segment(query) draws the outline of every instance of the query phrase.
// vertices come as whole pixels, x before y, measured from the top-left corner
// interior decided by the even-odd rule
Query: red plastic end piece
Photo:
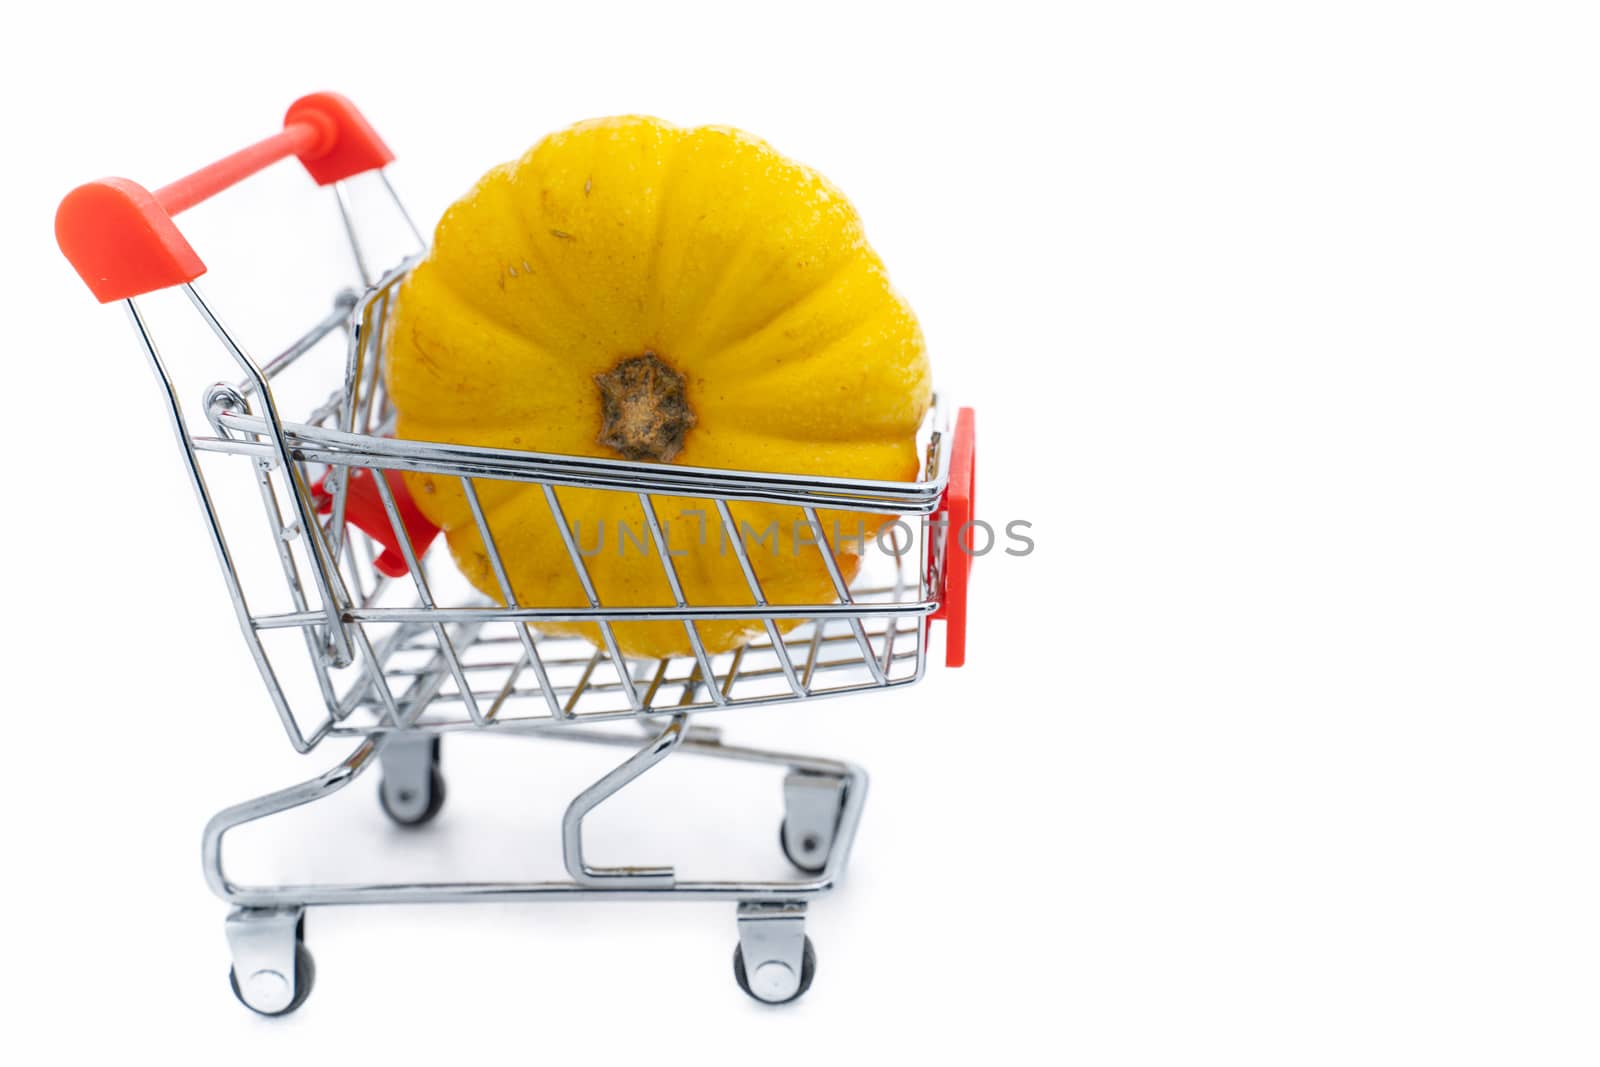
[[[326,185],[385,166],[394,160],[394,155],[355,106],[340,93],[322,92],[301,97],[290,106],[284,120],[285,129],[307,123],[316,126],[321,135],[311,147],[296,154],[312,178],[320,185]]]
[[[962,667],[965,661],[968,583],[973,556],[971,550],[974,535],[972,525],[975,496],[975,412],[972,407],[959,408],[952,442],[949,480],[944,494],[943,507],[947,518],[944,581],[939,608],[932,617],[946,622],[945,642],[947,667]]]
[[[406,560],[388,516],[370,470],[358,467],[351,472],[345,504],[345,519],[385,547],[374,563],[375,570],[394,579],[409,573]],[[440,529],[424,516],[414,503],[401,472],[387,469],[384,474],[414,554],[420,560],[439,533]],[[318,513],[327,514],[332,512],[333,498],[325,489],[326,475],[311,487]]]
[[[205,266],[152,193],[136,183],[120,178],[108,178],[84,184],[66,195],[57,211],[55,225],[57,244],[96,298],[103,304],[194,280],[205,272]]]

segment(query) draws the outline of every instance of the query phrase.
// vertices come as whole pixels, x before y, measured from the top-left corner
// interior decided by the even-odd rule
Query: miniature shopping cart
[[[736,981],[748,994],[769,1004],[794,1000],[811,985],[816,960],[804,927],[807,901],[835,886],[847,863],[866,795],[866,774],[850,763],[731,746],[693,716],[725,708],[773,705],[910,685],[924,676],[930,621],[944,619],[946,663],[962,664],[968,551],[956,549],[972,522],[973,412],[962,409],[950,433],[936,407],[924,431],[922,481],[899,483],[709,469],[395,440],[380,364],[383,323],[397,285],[421,253],[378,275],[349,179],[359,178],[418,249],[425,244],[382,171],[393,156],[350,102],[334,94],[312,94],[290,107],[281,132],[153,193],[122,178],[89,183],[68,194],[56,216],[60,247],[101,302],[122,301],[158,380],[243,635],[290,743],[302,754],[333,738],[350,738],[355,747],[325,774],[221,811],[204,829],[203,862],[210,888],[233,908],[226,923],[235,995],[252,1010],[273,1016],[294,1011],[310,993],[314,970],[304,943],[304,910],[319,905],[587,898],[721,900],[737,903]],[[560,823],[564,881],[243,885],[223,868],[223,838],[236,827],[339,793],[377,762],[381,807],[403,827],[428,823],[445,800],[439,742],[453,730],[578,739],[633,748],[625,760],[570,800]],[[319,185],[331,185],[363,286],[340,292],[326,316],[273,359],[260,363],[224,325],[193,283],[206,269],[171,217],[291,154]],[[584,857],[584,819],[593,809],[676,751],[784,768],[781,848],[804,877],[785,881],[689,881],[667,866],[597,867]],[[639,501],[673,600],[650,607],[602,604],[556,491],[569,486],[625,494]],[[479,495],[496,480],[541,487],[586,600],[559,609],[519,607]],[[792,507],[807,523],[838,595],[831,603],[773,604],[765,596],[729,507],[741,500]],[[709,521],[727,532],[749,594],[741,603],[690,603],[675,571],[655,505],[656,496],[703,499]],[[443,551],[426,551],[437,532],[409,500],[401,471],[459,479],[500,589],[495,602],[467,587]],[[163,289],[198,312],[207,353],[214,335],[243,378],[197,386],[186,409],[140,298]],[[893,516],[848,586],[818,509]],[[681,621],[693,653],[655,661],[624,657],[612,627],[642,620]],[[697,621],[744,620],[760,637],[734,652],[711,655],[696,634]],[[594,624],[601,641],[540,633],[550,622]]]

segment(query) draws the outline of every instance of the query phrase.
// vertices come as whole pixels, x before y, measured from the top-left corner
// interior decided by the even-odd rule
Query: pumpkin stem
[[[684,377],[650,351],[642,355],[621,360],[608,372],[594,376],[601,393],[603,422],[598,441],[627,459],[669,461],[681,450],[687,431],[695,425],[695,416],[687,401]]]

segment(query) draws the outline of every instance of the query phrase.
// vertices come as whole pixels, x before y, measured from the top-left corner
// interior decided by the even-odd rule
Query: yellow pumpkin
[[[518,161],[492,169],[441,218],[430,252],[401,284],[385,338],[387,382],[402,438],[707,467],[894,480],[914,479],[919,467],[915,436],[930,402],[930,378],[920,326],[865,239],[857,212],[826,179],[743,132],[723,127],[680,128],[646,116],[591,120],[544,138]],[[603,606],[671,605],[675,603],[635,494],[562,487],[556,492]],[[482,481],[476,485],[516,597],[524,607],[587,607],[587,600],[540,486]],[[798,508],[736,502],[731,509],[769,603],[834,602],[835,588]],[[754,603],[737,558],[722,537],[712,501],[658,496],[655,505],[690,605]],[[458,480],[410,474],[410,489],[421,511],[445,530],[455,563],[476,587],[499,600],[498,585]],[[624,655],[659,657],[690,651],[681,621],[619,623],[614,629]],[[846,581],[856,572],[862,544],[888,517],[825,513],[828,537],[837,521],[846,537],[836,546]],[[696,624],[709,652],[730,650],[761,630],[759,622],[717,621]],[[592,624],[544,624],[540,630],[599,638]]]

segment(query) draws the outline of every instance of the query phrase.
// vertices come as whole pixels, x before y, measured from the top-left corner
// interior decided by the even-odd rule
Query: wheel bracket
[[[737,918],[739,944],[749,991],[754,998],[770,1003],[779,1003],[792,999],[801,992],[805,939],[806,904],[802,902],[743,902],[738,905]]]
[[[382,775],[380,785],[384,805],[397,821],[407,823],[421,820],[431,801],[431,784],[437,761],[438,738],[429,735],[409,732],[400,732],[390,737],[379,753]]]
[[[254,1011],[270,1015],[283,1012],[293,1002],[299,979],[297,973],[296,948],[301,938],[304,909],[299,907],[277,908],[238,908],[228,915],[225,926],[239,998]]]
[[[843,777],[792,770],[784,779],[785,816],[782,830],[785,851],[797,865],[808,871],[819,872],[825,868],[831,854],[844,804],[846,781]]]

